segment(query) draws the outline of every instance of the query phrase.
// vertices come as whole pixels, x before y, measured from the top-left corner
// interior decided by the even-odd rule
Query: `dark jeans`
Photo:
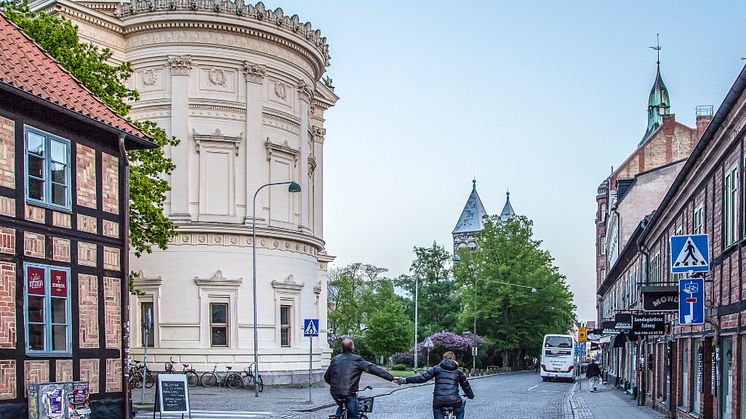
[[[336,418],[339,419],[342,417],[343,405],[345,405],[347,409],[347,419],[359,419],[359,413],[358,400],[357,395],[348,395],[346,396],[334,396],[334,400],[337,402],[338,406],[336,413]]]
[[[463,419],[465,412],[465,403],[463,400],[461,405],[454,408],[454,412],[456,415],[456,419]],[[433,415],[434,419],[444,419],[444,417],[440,407],[433,406]]]

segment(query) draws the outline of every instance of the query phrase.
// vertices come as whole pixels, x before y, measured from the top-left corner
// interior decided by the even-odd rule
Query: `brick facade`
[[[99,329],[98,306],[98,279],[95,275],[78,274],[79,318],[79,344],[81,349],[91,349],[99,347]]]
[[[106,348],[116,349],[121,348],[121,282],[120,278],[104,277],[104,312],[105,344]]]
[[[31,205],[25,205],[25,217],[27,220],[43,224],[45,223],[45,210],[39,207]]]
[[[111,359],[106,359],[106,392],[118,392],[122,391],[122,360],[119,358],[115,358]]]
[[[80,359],[79,363],[80,369],[80,381],[88,381],[89,385],[89,391],[91,394],[95,394],[99,393],[99,367],[100,363],[99,359]]]
[[[81,214],[77,214],[77,227],[79,231],[95,234],[97,233],[97,218]]]
[[[65,262],[70,262],[70,255],[71,247],[70,240],[55,237],[51,239],[53,243],[52,250],[52,259],[56,261]]]
[[[14,263],[4,262],[0,262],[0,348],[13,349],[16,347],[16,307],[15,303],[16,299],[16,271]]]
[[[105,246],[104,248],[103,263],[104,269],[119,271],[121,266],[120,257],[120,249]]]
[[[27,256],[37,258],[46,258],[45,235],[26,231],[24,234],[24,255]]]
[[[76,149],[77,154],[76,156],[77,204],[86,207],[95,209],[97,207],[96,182],[95,149],[79,144],[77,144]]]
[[[112,221],[107,220],[103,220],[103,235],[109,237],[115,238],[119,238],[119,223]]]
[[[50,381],[49,370],[49,360],[26,360],[24,363],[24,398],[28,393],[28,385],[34,383],[44,383]]]
[[[56,374],[55,381],[58,382],[64,382],[73,381],[73,363],[71,359],[56,359],[55,374]]]
[[[0,215],[11,217],[16,217],[16,212],[15,199],[10,197],[0,197]]]
[[[11,188],[15,188],[15,122],[6,118],[0,117],[0,186]]]
[[[71,218],[70,214],[54,211],[53,214],[53,225],[57,227],[67,228],[71,228],[72,224],[71,223]]]
[[[0,253],[15,255],[16,246],[15,237],[15,229],[6,227],[0,227]]]
[[[103,191],[103,210],[115,214],[119,214],[119,177],[118,158],[106,153],[102,153]]]
[[[0,360],[0,400],[11,400],[16,399],[16,360]]]
[[[96,267],[97,265],[97,247],[95,244],[83,242],[78,242],[78,264],[85,266]]]

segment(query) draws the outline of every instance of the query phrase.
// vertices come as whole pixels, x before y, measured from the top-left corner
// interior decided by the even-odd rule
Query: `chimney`
[[[702,136],[711,121],[713,117],[714,111],[714,105],[697,105],[696,108],[696,127],[697,131],[696,140],[698,141]]]

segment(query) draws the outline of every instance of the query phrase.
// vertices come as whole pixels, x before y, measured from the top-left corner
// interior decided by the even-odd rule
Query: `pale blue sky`
[[[547,1],[543,2],[345,1],[275,0],[264,3],[310,22],[328,38],[333,63],[328,72],[341,99],[327,114],[325,153],[325,238],[329,253],[337,256],[337,266],[359,261],[389,268],[392,276],[408,271],[414,245],[429,246],[434,240],[451,249],[451,233],[476,177],[478,190],[489,213],[500,212],[509,187],[514,210],[535,220],[535,234],[552,254],[573,288],[580,320],[595,319],[594,246],[595,195],[598,184],[635,149],[645,130],[647,97],[655,75],[655,36],[661,34],[663,76],[678,121],[693,127],[696,104],[719,105],[743,65],[746,2],[644,1],[606,2]]]

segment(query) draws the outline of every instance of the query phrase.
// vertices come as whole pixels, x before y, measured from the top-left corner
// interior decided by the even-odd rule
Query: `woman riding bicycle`
[[[469,399],[474,399],[474,394],[468,381],[464,373],[458,369],[458,365],[455,361],[455,354],[450,351],[443,354],[443,361],[438,365],[423,373],[422,375],[398,379],[399,384],[410,383],[423,383],[435,378],[435,385],[433,393],[433,413],[434,419],[443,419],[442,407],[453,407],[456,415],[458,419],[464,419],[464,402],[459,393],[459,385]]]

